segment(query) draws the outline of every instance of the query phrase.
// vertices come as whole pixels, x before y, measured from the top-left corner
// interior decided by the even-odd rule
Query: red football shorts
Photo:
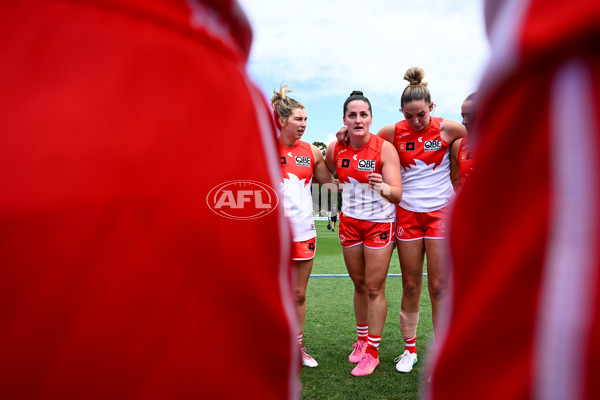
[[[303,260],[309,260],[314,258],[316,249],[316,237],[311,238],[305,241],[297,242],[292,242],[292,249],[291,254],[292,260],[300,261]]]
[[[366,247],[376,249],[384,248],[394,242],[394,222],[387,222],[383,223],[360,220],[344,216],[342,212],[340,215],[339,234],[339,239],[342,247],[347,248],[362,244]]]
[[[447,237],[448,225],[446,215],[446,207],[432,212],[414,212],[406,210],[397,205],[396,230],[396,236],[397,240],[404,241],[418,240],[423,238],[432,239],[441,239]]]

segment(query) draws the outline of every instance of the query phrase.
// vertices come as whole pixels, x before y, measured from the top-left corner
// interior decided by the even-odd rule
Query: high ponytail
[[[406,103],[423,100],[428,105],[432,104],[430,92],[427,87],[428,83],[423,81],[426,72],[420,67],[411,67],[406,72],[403,79],[410,82],[404,90],[401,97],[401,110]]]

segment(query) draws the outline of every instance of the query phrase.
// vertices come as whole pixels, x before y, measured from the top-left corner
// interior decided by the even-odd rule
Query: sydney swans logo
[[[241,220],[256,219],[264,216],[272,212],[277,207],[279,199],[276,191],[269,186],[261,182],[245,180],[226,182],[213,187],[207,196],[207,204],[212,211],[221,216],[227,218]]]

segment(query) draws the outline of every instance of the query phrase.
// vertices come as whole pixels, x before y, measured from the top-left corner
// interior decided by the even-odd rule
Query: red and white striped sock
[[[301,347],[303,346],[303,332],[304,331],[300,332],[297,336],[298,345]]]
[[[405,350],[407,350],[411,353],[417,353],[416,342],[417,337],[415,335],[414,337],[406,339],[404,339],[405,343]]]
[[[374,358],[378,358],[378,350],[381,340],[381,336],[372,335],[368,335],[368,340],[367,342],[368,346],[366,350],[367,353],[371,354]]]
[[[361,325],[357,324],[356,327],[357,328],[358,340],[366,341],[368,336],[368,325]]]

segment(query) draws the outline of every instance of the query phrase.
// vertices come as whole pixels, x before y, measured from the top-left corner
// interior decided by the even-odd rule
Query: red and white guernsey
[[[312,214],[312,204],[311,187],[314,164],[314,158],[310,144],[299,140],[294,146],[290,147],[285,146],[279,143],[279,157],[282,174],[282,180],[280,183],[280,191],[282,195],[285,215],[289,217],[292,223],[293,239],[294,242],[304,241],[316,237],[316,231]]]
[[[403,193],[402,200],[399,205],[404,209],[415,212],[425,212],[434,211],[442,208],[448,204],[454,192],[449,176],[450,172],[449,144],[441,138],[441,130],[443,126],[443,118],[431,117],[431,124],[421,132],[412,130],[404,120],[396,123],[393,143],[399,153],[402,169],[401,169]]]
[[[372,222],[393,222],[395,218],[395,206],[370,187],[368,183],[368,174],[373,171],[380,174],[382,169],[381,156],[381,150],[385,140],[371,133],[369,142],[356,151],[349,144],[345,145],[338,142],[335,147],[334,154],[334,160],[339,181],[343,185],[342,200],[342,211],[345,216]]]

